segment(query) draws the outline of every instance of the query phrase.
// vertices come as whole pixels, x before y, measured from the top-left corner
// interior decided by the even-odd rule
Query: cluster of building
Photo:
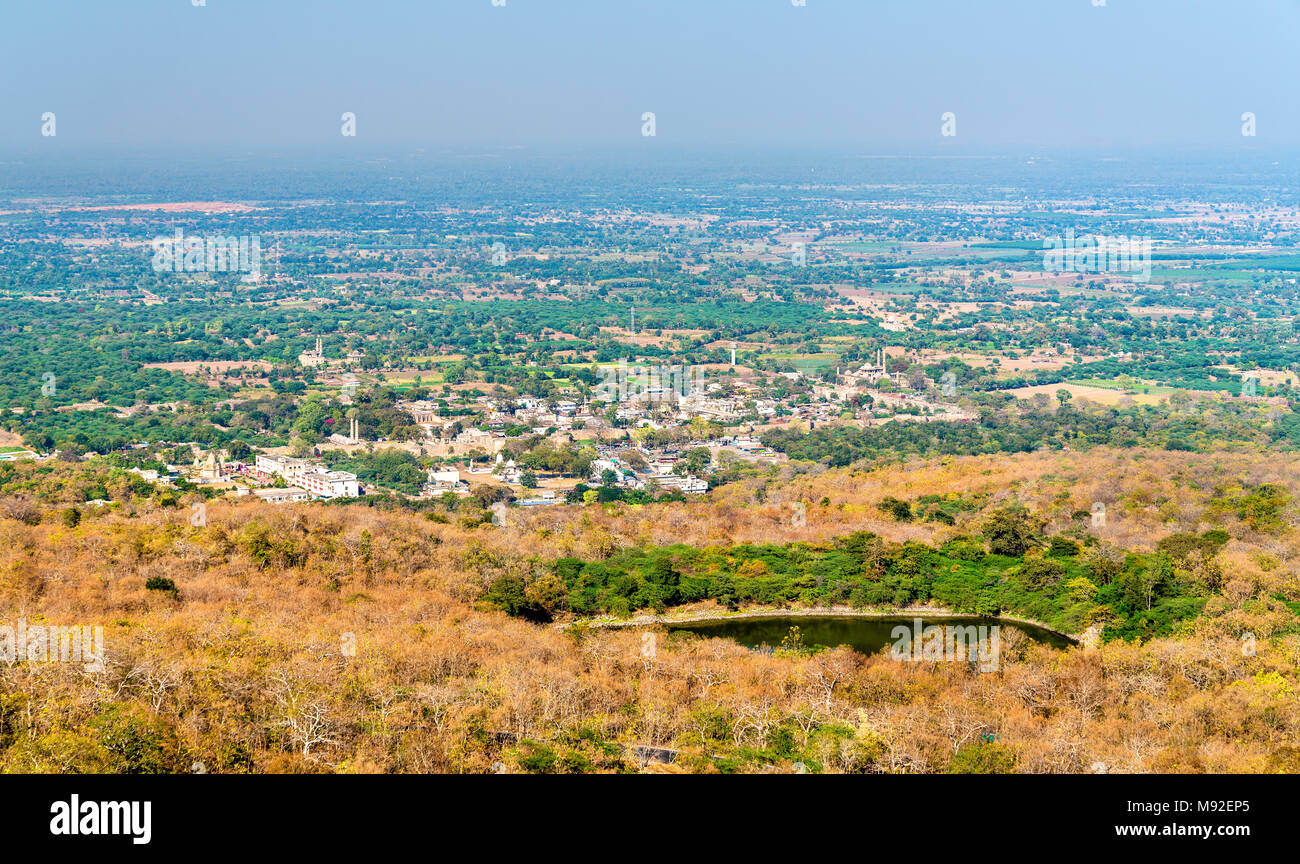
[[[726,424],[748,417],[778,424],[797,420],[813,424],[845,419],[848,412],[870,424],[890,419],[957,420],[973,419],[954,404],[930,400],[929,394],[901,392],[887,368],[887,354],[883,348],[870,361],[851,371],[839,372],[830,384],[792,372],[778,373],[798,385],[794,398],[776,398],[753,380],[738,377],[725,383],[705,381],[702,374],[681,375],[680,386],[650,377],[648,385],[638,373],[614,403],[524,395],[477,395],[477,424],[466,428],[446,415],[441,403],[430,399],[398,403],[427,434],[421,453],[430,445],[435,457],[473,457],[473,467],[429,469],[422,495],[469,497],[474,474],[515,486],[524,486],[526,471],[502,453],[513,429],[521,426],[538,435],[614,426],[675,428],[696,418]],[[720,456],[756,462],[775,462],[785,458],[767,449],[752,435],[738,435],[665,447],[593,441],[598,454],[587,477],[562,477],[535,472],[541,484],[522,504],[557,504],[574,486],[613,484],[626,489],[699,495],[709,490],[708,476],[720,466]],[[199,483],[225,482],[227,474],[240,474],[265,486],[251,490],[258,498],[278,503],[361,496],[357,475],[302,458],[258,454],[254,465],[225,464],[211,451],[184,473]],[[345,364],[360,357],[327,362],[320,339],[298,359],[305,366],[318,368]],[[346,433],[332,434],[330,442],[344,446],[359,441],[357,419],[350,419]],[[701,468],[697,455],[689,472],[681,467],[686,453],[701,447],[710,450],[709,464]],[[350,402],[351,388],[343,386],[341,398]],[[235,494],[249,494],[242,486]],[[539,486],[527,477],[527,486]],[[871,407],[864,407],[864,393]]]
[[[313,348],[303,351],[298,358],[299,363],[304,367],[313,368],[339,366],[359,363],[364,357],[361,351],[355,350],[348,353],[345,358],[338,360],[331,360],[325,357],[323,349],[323,340],[317,337]]]
[[[533,434],[607,429],[611,426],[670,428],[698,419],[729,425],[746,418],[761,424],[779,424],[799,420],[814,425],[851,418],[870,425],[890,419],[881,412],[894,412],[899,420],[968,421],[976,416],[957,407],[954,399],[923,391],[910,392],[901,375],[888,369],[889,352],[882,347],[865,364],[839,371],[830,384],[795,371],[777,373],[797,385],[793,397],[779,397],[755,380],[740,376],[726,382],[708,381],[695,374],[681,376],[683,386],[665,385],[668,376],[637,378],[628,387],[603,385],[600,393],[617,392],[614,402],[599,397],[589,402],[573,399],[542,399],[524,394],[515,397],[480,395],[475,399],[481,419],[478,428],[457,429],[454,436],[448,432],[454,421],[445,416],[436,402],[429,400],[401,404],[445,451],[434,455],[453,456],[479,447],[491,454],[499,451],[505,444],[504,426],[524,426]],[[866,406],[858,397],[870,397]],[[628,367],[629,372],[649,367]]]
[[[615,419],[631,427],[648,426],[659,428],[699,418],[720,423],[734,422],[750,413],[768,419],[778,413],[778,401],[763,397],[758,386],[741,382],[733,385],[731,394],[723,395],[718,384],[684,394],[668,389],[662,391],[648,390],[632,394],[626,399],[612,404]],[[462,430],[452,438],[458,444],[483,447],[491,453],[500,448],[491,446],[493,438],[504,440],[504,435],[497,430],[508,425],[523,425],[534,434],[562,431],[609,428],[610,420],[602,403],[583,403],[568,399],[545,401],[529,396],[506,398],[480,396],[476,400],[484,415],[483,428]],[[411,414],[414,421],[434,437],[443,437],[451,422],[441,415],[437,405],[427,399],[400,404]]]
[[[356,475],[349,472],[332,470],[312,461],[285,456],[259,454],[252,465],[237,461],[225,462],[214,449],[196,458],[191,466],[166,465],[166,474],[155,469],[131,468],[127,470],[150,482],[158,482],[169,486],[182,477],[197,485],[220,484],[230,487],[230,495],[249,495],[249,488],[234,481],[241,477],[268,486],[251,490],[251,495],[271,503],[288,503],[345,497],[359,497],[362,492]],[[285,486],[269,486],[284,481]]]
[[[659,448],[645,445],[595,443],[597,458],[592,461],[587,476],[578,478],[535,472],[539,481],[549,488],[538,488],[517,503],[525,506],[561,503],[570,491],[581,483],[589,486],[612,485],[620,488],[662,493],[676,490],[691,495],[703,494],[710,488],[706,476],[719,466],[719,455],[725,452],[737,460],[773,463],[783,461],[785,457],[765,447],[754,436],[738,435],[720,439]],[[512,485],[521,485],[526,469],[517,465],[514,460],[497,452],[495,460],[463,470],[454,468],[434,468],[429,470],[422,492],[425,497],[438,497],[449,493],[463,498],[471,494],[470,484],[475,475]],[[681,470],[686,452],[700,448],[710,450],[709,464],[693,473]]]

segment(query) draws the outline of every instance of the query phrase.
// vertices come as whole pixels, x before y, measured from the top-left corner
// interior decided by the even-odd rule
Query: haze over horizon
[[[244,153],[445,155],[574,152],[828,150],[869,155],[1027,153],[1038,151],[1288,151],[1300,146],[1300,118],[1292,91],[1300,5],[1279,0],[1239,3],[1112,0],[1100,8],[1087,0],[1013,0],[981,4],[928,0],[906,4],[811,0],[802,8],[786,0],[697,2],[629,0],[615,5],[586,0],[412,3],[377,0],[362,7],[323,3],[210,0],[201,8],[179,0],[146,8],[79,1],[11,9],[0,37],[0,154],[24,159],[57,153],[176,152],[234,157]],[[57,137],[40,135],[45,111],[57,116]],[[343,112],[356,114],[356,137],[340,134]],[[643,112],[655,112],[655,137],[642,136]],[[1242,136],[1244,112],[1256,115],[1257,136]],[[955,137],[940,134],[944,112],[955,114]]]

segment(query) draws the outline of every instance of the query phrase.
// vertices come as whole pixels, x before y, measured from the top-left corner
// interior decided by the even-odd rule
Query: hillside
[[[1093,451],[1087,454],[996,456],[913,462],[868,472],[790,467],[778,481],[732,483],[700,502],[511,510],[503,527],[466,512],[317,504],[276,507],[246,500],[208,502],[201,520],[181,501],[97,467],[19,464],[0,469],[0,623],[102,625],[107,657],[102,671],[69,662],[0,664],[0,767],[10,772],[205,772],[643,771],[632,744],[679,750],[668,771],[791,771],[859,772],[1009,770],[1028,772],[1300,771],[1297,535],[1293,506],[1300,470],[1269,456]],[[720,565],[742,544],[833,546],[837,539],[868,531],[882,544],[976,542],[993,514],[1013,503],[1024,506],[1045,538],[1073,531],[1099,548],[1172,557],[1171,582],[1198,599],[1197,610],[1153,640],[1115,631],[1099,648],[1061,651],[1007,638],[999,672],[979,675],[962,663],[901,663],[842,650],[753,652],[732,643],[580,627],[567,630],[506,614],[491,592],[505,578],[559,622],[573,619],[561,560],[615,564],[686,548]],[[1107,525],[1093,529],[1077,517],[1095,501],[1107,502]],[[93,485],[114,499],[108,507],[87,505],[81,490]],[[1204,550],[1167,540],[1225,533]],[[879,507],[885,498],[908,502],[908,519]],[[791,524],[793,503],[804,503],[804,525]],[[723,608],[708,598],[689,601],[688,608]]]

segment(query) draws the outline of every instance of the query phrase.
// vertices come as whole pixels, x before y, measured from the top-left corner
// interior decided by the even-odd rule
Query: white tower
[[[736,361],[736,343],[732,342],[730,348],[730,354],[731,366],[735,367]]]

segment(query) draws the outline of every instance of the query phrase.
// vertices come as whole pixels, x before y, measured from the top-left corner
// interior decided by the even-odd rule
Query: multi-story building
[[[260,454],[256,457],[255,476],[263,482],[270,482],[278,477],[292,485],[307,490],[311,496],[319,498],[358,497],[361,493],[356,475],[345,471],[332,471],[303,459],[289,457]]]
[[[291,482],[299,474],[308,469],[310,465],[306,460],[285,456],[276,456],[264,454],[258,454],[255,459],[254,472],[257,479],[263,482],[270,482],[279,477]]]
[[[315,469],[302,474],[297,481],[315,497],[322,498],[358,497],[360,493],[358,480],[355,474],[344,471],[334,471],[323,469]]]

